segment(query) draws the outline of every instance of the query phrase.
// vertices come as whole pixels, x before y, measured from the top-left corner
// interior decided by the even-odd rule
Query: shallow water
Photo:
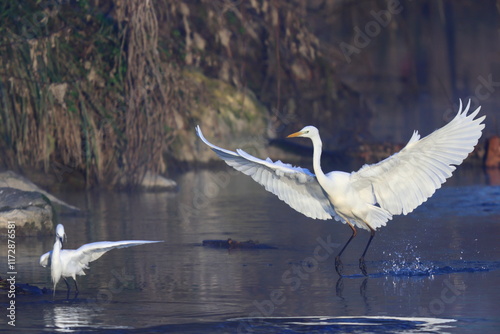
[[[50,332],[158,333],[165,332],[194,333],[204,332],[225,333],[329,333],[333,332],[366,333],[433,333],[495,333],[500,327],[499,299],[500,265],[499,233],[500,229],[500,186],[489,185],[483,171],[464,168],[442,189],[409,216],[397,216],[377,233],[367,256],[368,278],[361,275],[357,262],[369,235],[362,230],[343,256],[345,277],[340,280],[334,268],[334,255],[351,234],[348,226],[330,221],[315,221],[298,214],[247,177],[224,170],[214,172],[202,171],[180,176],[178,193],[151,193],[67,192],[59,195],[70,203],[89,210],[86,217],[61,216],[59,221],[65,225],[68,238],[67,249],[98,240],[144,239],[166,241],[161,243],[111,251],[92,264],[86,275],[78,278],[80,295],[67,299],[65,283],[59,283],[54,300],[51,293],[37,296],[17,295],[16,300],[16,329],[24,333],[45,331]],[[38,265],[39,256],[52,248],[53,236],[18,239],[16,245],[17,282],[51,288],[50,271]],[[228,239],[243,241],[253,239],[277,249],[218,249],[200,246],[203,239]],[[0,331],[12,331],[11,327],[2,322]],[[3,294],[0,301],[5,312],[7,300]],[[6,259],[6,247],[2,247],[2,257]]]

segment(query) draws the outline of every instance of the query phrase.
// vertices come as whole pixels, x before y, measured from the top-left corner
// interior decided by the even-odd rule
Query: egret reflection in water
[[[110,326],[100,322],[98,315],[104,308],[97,303],[84,300],[75,300],[67,304],[57,304],[51,309],[44,309],[44,319],[46,328],[53,328],[55,332],[83,332],[87,330],[92,331],[96,329],[131,329],[131,327],[125,326]]]

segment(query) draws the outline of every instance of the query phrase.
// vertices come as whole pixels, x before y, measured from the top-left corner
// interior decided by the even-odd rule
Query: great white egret
[[[235,152],[218,147],[207,141],[197,125],[196,131],[201,140],[229,165],[249,176],[296,210],[310,218],[319,219],[333,219],[349,225],[352,230],[351,236],[335,258],[336,271],[341,275],[343,267],[340,257],[357,232],[356,228],[368,230],[371,234],[359,261],[359,266],[364,275],[367,275],[364,258],[377,228],[384,226],[395,215],[409,213],[429,198],[451,176],[457,165],[461,164],[477,143],[482,133],[484,116],[474,119],[480,111],[480,106],[468,116],[470,100],[464,111],[461,100],[458,114],[447,124],[421,139],[417,131],[414,132],[406,146],[400,151],[378,163],[364,166],[356,172],[335,171],[325,174],[322,170],[320,161],[322,150],[322,143],[317,127],[307,126],[287,137],[306,137],[311,139],[313,146],[313,166],[314,174],[307,169],[269,159],[261,160],[239,149]]]
[[[56,286],[62,276],[66,284],[69,295],[70,287],[66,277],[72,277],[75,284],[76,293],[78,293],[78,288],[76,280],[76,275],[85,275],[84,269],[88,269],[89,263],[98,259],[105,253],[116,248],[123,248],[150,243],[163,242],[161,241],[132,240],[118,241],[104,241],[91,243],[83,245],[76,250],[70,249],[62,249],[63,240],[66,236],[63,224],[58,224],[56,228],[56,239],[52,250],[44,254],[40,258],[40,265],[44,267],[48,266],[50,259],[51,272],[51,276],[54,287],[54,296],[55,294]]]

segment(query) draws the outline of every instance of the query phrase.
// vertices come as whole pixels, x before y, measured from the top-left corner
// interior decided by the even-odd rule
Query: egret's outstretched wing
[[[481,135],[484,124],[480,124],[486,116],[474,119],[480,110],[479,106],[471,115],[467,115],[470,105],[470,100],[464,111],[460,100],[460,108],[456,116],[446,125],[421,139],[416,130],[408,143],[401,151],[376,164],[363,166],[358,172],[353,172],[351,176],[351,183],[354,188],[359,191],[364,200],[373,204],[378,203],[380,207],[393,214],[407,214],[429,198],[452,174],[455,169],[455,165],[459,165],[473,149]],[[371,226],[375,228],[379,226]]]
[[[82,264],[86,266],[88,263],[96,260],[102,256],[105,253],[113,249],[130,247],[144,244],[162,242],[164,241],[132,240],[126,240],[122,241],[105,241],[97,242],[86,244],[73,251],[71,255],[71,260],[77,263]],[[64,250],[62,250],[62,256],[64,256]]]
[[[255,181],[264,186],[266,190],[271,192],[277,196],[297,211],[311,218],[318,219],[329,219],[333,217],[340,220],[318,182],[314,174],[306,169],[283,163],[279,161],[274,162],[270,159],[262,160],[255,157],[239,149],[234,152],[216,146],[207,141],[203,135],[199,126],[197,126],[196,131],[201,140],[206,144],[222,159],[230,166],[243,173],[252,177]]]
[[[44,267],[45,267],[50,264],[50,259],[52,251],[50,251],[44,254],[40,257],[40,265]]]

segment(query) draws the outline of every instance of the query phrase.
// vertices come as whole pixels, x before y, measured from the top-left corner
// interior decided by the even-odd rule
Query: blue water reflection
[[[500,212],[499,187],[487,185],[483,170],[468,170],[410,215],[396,217],[377,233],[366,259],[369,277],[360,274],[357,262],[368,237],[367,233],[360,233],[345,252],[344,262],[346,277],[340,280],[334,269],[333,257],[350,235],[349,227],[333,221],[315,221],[298,214],[245,176],[230,174],[224,181],[218,172],[192,172],[179,177],[179,193],[124,193],[76,192],[61,194],[67,201],[89,210],[87,217],[62,216],[60,221],[66,225],[69,248],[97,240],[145,239],[166,241],[165,243],[112,251],[93,263],[85,276],[79,278],[80,294],[67,300],[64,284],[60,284],[54,301],[52,295],[18,296],[18,326],[27,334],[46,327],[46,331],[131,333],[166,332],[198,333],[202,331],[218,333],[251,332],[259,333],[398,332],[463,332],[464,327],[492,334],[500,325],[500,314],[498,310],[500,271],[500,252],[498,237]],[[18,281],[51,288],[50,272],[38,265],[38,257],[53,246],[53,236],[19,243]],[[241,241],[252,240],[274,247],[267,249],[221,249],[201,246],[204,239],[229,239]],[[247,325],[242,329],[236,319],[245,319]],[[248,319],[263,319],[256,324]],[[212,188],[203,188],[212,181]]]

